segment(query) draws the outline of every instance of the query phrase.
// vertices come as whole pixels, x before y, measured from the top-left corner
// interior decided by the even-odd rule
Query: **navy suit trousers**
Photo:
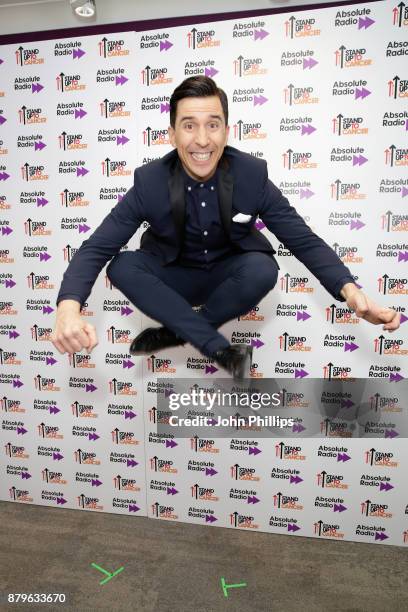
[[[121,252],[112,259],[107,268],[107,275],[113,285],[125,295],[133,305],[146,315],[165,326],[205,355],[211,357],[217,351],[229,347],[229,341],[216,330],[224,323],[248,312],[275,286],[278,274],[278,267],[273,257],[266,253],[251,251],[232,255],[211,264],[206,268],[187,267],[177,264],[162,265],[158,257],[142,250]],[[203,305],[199,311],[193,310],[192,306]]]

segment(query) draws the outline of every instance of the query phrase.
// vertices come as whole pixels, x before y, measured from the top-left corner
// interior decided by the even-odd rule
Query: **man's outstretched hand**
[[[51,337],[51,341],[58,351],[63,354],[66,352],[70,354],[86,349],[88,355],[98,343],[95,327],[91,324],[83,320],[80,315],[80,304],[76,301],[68,299],[69,300],[62,300],[58,306],[56,323]]]
[[[399,328],[400,324],[400,314],[390,308],[386,308],[378,305],[361,291],[357,286],[352,283],[346,283],[341,290],[341,295],[346,299],[347,305],[350,309],[354,311],[357,316],[362,318],[373,324],[378,325],[383,324],[383,330],[393,331]]]

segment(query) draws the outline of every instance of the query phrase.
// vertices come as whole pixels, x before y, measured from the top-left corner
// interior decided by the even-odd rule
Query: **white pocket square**
[[[248,223],[251,219],[251,215],[247,214],[239,213],[232,218],[232,221],[239,223]]]

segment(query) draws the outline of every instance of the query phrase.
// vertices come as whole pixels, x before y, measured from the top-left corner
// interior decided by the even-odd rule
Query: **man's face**
[[[226,127],[221,102],[218,96],[210,96],[206,97],[189,97],[178,100],[175,127],[168,127],[170,141],[173,147],[177,148],[178,154],[185,171],[194,179],[200,181],[206,181],[214,174],[227,142],[229,133],[229,126]]]

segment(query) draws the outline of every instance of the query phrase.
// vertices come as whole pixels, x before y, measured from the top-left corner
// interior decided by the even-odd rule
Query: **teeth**
[[[193,158],[199,161],[205,161],[209,160],[211,153],[211,152],[209,153],[192,153]]]

